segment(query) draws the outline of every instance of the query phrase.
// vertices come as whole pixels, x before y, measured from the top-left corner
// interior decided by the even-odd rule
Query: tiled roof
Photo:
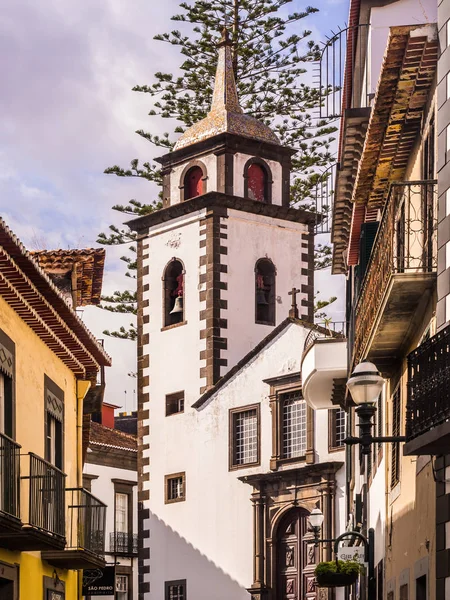
[[[100,303],[105,259],[105,248],[84,248],[86,249],[54,250],[43,250],[30,253],[44,271],[49,275],[62,274],[74,271],[76,282],[76,306],[95,305]]]
[[[131,452],[137,452],[137,437],[123,432],[116,429],[109,428],[96,422],[91,422],[90,427],[90,444],[103,447],[127,450]]]
[[[0,217],[0,294],[29,326],[66,365],[77,375],[83,376],[95,374],[101,364],[108,367],[112,361],[103,348],[69,305],[62,294],[4,221]]]

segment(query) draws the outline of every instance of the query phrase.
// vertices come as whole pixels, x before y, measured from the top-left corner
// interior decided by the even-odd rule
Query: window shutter
[[[374,242],[378,228],[380,222],[368,222],[361,225],[360,247],[359,276],[361,280],[363,279],[369,262]]]

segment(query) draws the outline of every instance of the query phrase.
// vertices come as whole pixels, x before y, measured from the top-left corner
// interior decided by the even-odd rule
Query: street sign
[[[347,547],[342,547],[338,549],[338,559],[343,561],[352,560],[364,564],[365,562],[365,546],[345,546]]]
[[[115,566],[107,566],[101,569],[83,570],[83,580],[82,595],[87,596],[114,596],[115,592]]]

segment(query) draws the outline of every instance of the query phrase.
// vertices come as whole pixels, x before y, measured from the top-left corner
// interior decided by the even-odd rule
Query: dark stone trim
[[[277,161],[281,163],[285,163],[291,166],[291,157],[298,152],[292,148],[259,140],[247,138],[233,134],[227,133],[223,133],[213,137],[180,149],[173,151],[155,159],[155,161],[166,167],[172,167],[185,162],[191,158],[207,154],[219,154],[225,152],[233,153],[238,152],[251,155],[257,155],[264,159]]]
[[[304,256],[307,263],[308,276],[308,281],[307,285],[302,285],[301,290],[307,297],[306,301],[302,300],[301,305],[307,310],[303,310],[301,314],[301,318],[312,323],[314,322],[314,247],[314,227],[310,222],[309,226],[308,243],[308,253]]]
[[[214,393],[215,393],[249,362],[256,356],[274,339],[288,326],[292,323],[311,329],[312,328],[316,328],[313,323],[288,317],[276,327],[256,346],[231,369],[211,388],[198,399],[192,406],[194,408],[201,408]]]
[[[282,167],[282,190],[281,192],[282,206],[289,207],[290,203],[291,194],[290,189],[290,185],[291,165],[283,162]]]
[[[144,483],[149,482],[149,473],[144,473],[144,467],[149,466],[148,448],[144,452],[143,441],[144,435],[148,435],[148,426],[144,427],[143,421],[149,417],[149,410],[143,406],[149,401],[149,394],[144,389],[143,368],[147,361],[148,351],[145,347],[149,342],[149,334],[143,334],[144,314],[144,294],[145,288],[149,289],[148,284],[143,285],[143,251],[149,249],[144,237],[139,237],[137,241],[137,328],[138,332],[137,341],[137,382],[138,426],[137,442],[138,446],[137,463],[138,487],[138,600],[145,600],[145,596],[149,593],[149,583],[144,581],[144,572],[149,572],[149,549],[144,547],[145,521],[149,519],[150,514],[149,509],[145,507],[144,503],[149,500],[149,491],[144,489]]]
[[[221,152],[217,154],[217,191],[229,195],[233,195],[234,189],[234,154],[229,152]]]
[[[312,224],[313,226],[317,221],[317,215],[301,209],[289,208],[289,207],[263,203],[240,197],[227,195],[217,192],[210,192],[208,193],[178,204],[173,205],[150,214],[128,221],[126,224],[134,231],[145,234],[150,227],[164,223],[181,216],[204,209],[222,208],[223,209],[232,209],[253,214],[257,214],[286,221]]]
[[[244,197],[248,199],[248,171],[250,167],[254,164],[261,166],[266,172],[266,196],[264,202],[270,204],[272,203],[272,199],[273,177],[272,172],[268,164],[264,160],[259,157],[253,157],[248,160],[244,166],[243,176],[244,178]]]
[[[187,173],[192,167],[199,167],[202,171],[203,176],[202,179],[204,187],[204,193],[208,192],[207,191],[207,184],[208,176],[206,167],[203,162],[197,159],[191,161],[186,165],[181,174],[179,182],[180,196],[180,202],[185,202],[185,191],[184,180]]]
[[[205,227],[201,227],[206,233],[206,254],[200,258],[200,264],[206,266],[206,273],[200,275],[199,281],[206,284],[206,308],[200,312],[200,320],[206,324],[200,332],[200,339],[206,339],[206,351],[200,351],[200,360],[206,359],[206,366],[200,368],[200,378],[206,378],[206,389],[212,387],[220,378],[221,366],[226,366],[226,361],[221,356],[221,350],[227,346],[227,339],[221,336],[221,329],[227,328],[227,321],[221,317],[221,310],[226,308],[226,301],[220,297],[222,288],[220,278],[221,272],[227,272],[226,265],[221,265],[221,258],[224,254],[221,237],[221,219],[227,216],[227,210],[221,207],[214,207],[208,211],[205,220]],[[199,292],[199,300],[203,299],[205,295]]]
[[[245,475],[237,478],[241,481],[253,485],[264,482],[283,481],[288,481],[295,479],[299,485],[307,482],[308,480],[317,476],[328,476],[336,473],[343,467],[345,463],[341,461],[329,461],[331,462],[318,463],[311,465],[305,465],[297,469],[282,470],[275,472],[258,473],[250,475]]]

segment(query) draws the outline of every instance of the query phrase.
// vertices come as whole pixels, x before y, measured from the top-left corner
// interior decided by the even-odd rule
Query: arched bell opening
[[[269,166],[262,160],[256,157],[249,160],[244,167],[244,196],[256,201],[266,203],[271,203],[272,197],[272,175]]]
[[[264,258],[258,260],[255,267],[255,322],[260,324],[275,325],[275,283],[276,271],[275,266],[270,259]]]
[[[184,280],[185,272],[182,262],[174,258],[166,267],[164,272],[163,281],[164,309],[164,326],[168,326],[183,322],[185,319],[185,299]]]
[[[191,162],[184,170],[181,176],[180,185],[181,196],[180,201],[186,201],[194,198],[206,193],[206,185],[207,177],[206,168],[201,161],[196,161]]]

